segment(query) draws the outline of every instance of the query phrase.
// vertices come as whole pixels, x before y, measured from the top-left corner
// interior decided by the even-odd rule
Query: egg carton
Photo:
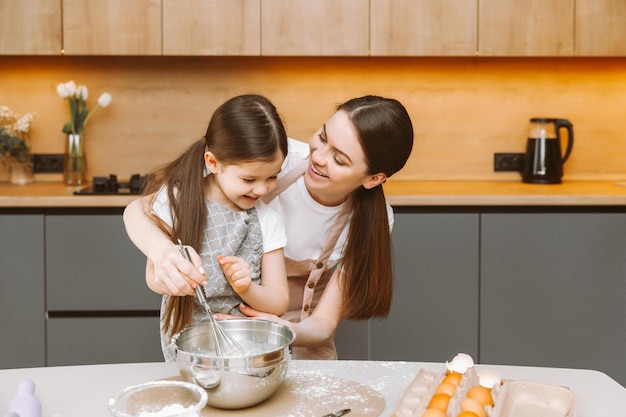
[[[576,398],[568,387],[535,383],[526,381],[504,380],[502,384],[493,388],[492,393],[495,405],[484,407],[487,417],[577,417],[577,411]],[[409,385],[390,417],[421,417],[425,411],[436,389],[445,377],[444,373],[420,369],[414,379]],[[446,417],[457,417],[461,412],[461,403],[466,397],[468,391],[479,382],[474,368],[470,368],[464,375],[459,385],[449,403],[446,413]]]

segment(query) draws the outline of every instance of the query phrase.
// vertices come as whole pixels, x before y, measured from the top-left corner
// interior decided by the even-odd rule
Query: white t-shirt
[[[288,244],[285,248],[285,257],[298,261],[310,259],[318,259],[324,244],[332,226],[343,206],[327,207],[316,202],[307,191],[304,181],[304,177],[300,177],[297,181],[267,204],[278,212],[285,226]],[[309,156],[309,145],[293,139],[289,139],[289,150],[288,155],[283,165],[279,178]],[[329,259],[331,265],[337,262],[341,257],[344,245],[347,239],[349,224],[349,219]],[[387,208],[390,230],[394,220],[392,207],[387,203]]]
[[[259,221],[263,238],[263,249],[264,253],[270,252],[277,249],[285,247],[287,243],[287,238],[285,230],[285,226],[277,212],[260,201],[258,201],[256,206]],[[152,208],[152,212],[168,225],[172,227],[173,223],[166,189],[164,186],[158,193]]]

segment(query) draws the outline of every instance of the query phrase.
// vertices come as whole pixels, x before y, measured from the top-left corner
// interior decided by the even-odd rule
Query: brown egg
[[[421,417],[447,417],[446,413],[444,411],[437,409],[427,409],[422,415]]]
[[[493,399],[491,395],[491,389],[478,385],[473,387],[468,391],[467,396],[468,398],[472,398],[476,400],[484,406],[493,406],[494,404]]]
[[[486,412],[484,406],[475,399],[471,398],[467,398],[462,401],[461,406],[461,410],[471,412],[475,414],[479,417],[486,417]]]
[[[437,388],[435,391],[435,394],[440,393],[448,394],[449,396],[453,397],[457,387],[457,386],[449,382],[442,382]]]
[[[458,373],[454,372],[449,372],[444,378],[442,382],[448,382],[453,384],[459,387],[463,374]]]
[[[429,409],[438,409],[445,412],[447,409],[451,396],[447,394],[441,393],[437,393],[439,394],[434,394],[429,403],[427,407]]]
[[[463,411],[456,417],[479,417],[476,413],[469,411]]]

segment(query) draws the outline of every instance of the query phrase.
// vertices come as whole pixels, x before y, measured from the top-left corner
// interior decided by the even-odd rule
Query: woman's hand
[[[236,256],[225,256],[219,255],[217,259],[223,271],[226,278],[236,293],[240,294],[246,291],[252,283],[251,273],[249,264],[241,258]]]
[[[161,250],[153,260],[149,260],[147,269],[146,278],[149,287],[155,292],[177,296],[194,295],[195,289],[197,285],[203,285],[207,282],[201,258],[192,247],[186,246],[192,262],[187,261],[187,260],[180,251],[177,245],[172,244]]]

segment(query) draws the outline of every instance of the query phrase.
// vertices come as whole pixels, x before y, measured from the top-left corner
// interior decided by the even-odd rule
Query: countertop
[[[126,364],[72,366],[0,370],[0,410],[4,410],[9,400],[16,395],[19,382],[25,379],[32,379],[36,386],[35,394],[41,403],[44,417],[110,417],[107,408],[108,399],[126,387],[149,381],[179,376],[177,365],[173,363],[138,363]],[[605,374],[591,370],[492,365],[476,365],[477,370],[490,369],[499,372],[503,378],[566,386],[572,390],[576,398],[579,417],[622,417],[626,409],[626,389]],[[348,379],[370,387],[380,393],[385,398],[385,407],[380,416],[389,417],[405,391],[420,369],[444,373],[445,365],[441,363],[386,361],[314,361],[294,360],[289,365],[288,374],[303,374]]]
[[[619,206],[626,205],[626,182],[606,181],[565,181],[561,184],[527,184],[520,181],[388,181],[384,186],[388,201],[394,206]],[[134,195],[104,195],[79,196],[73,195],[74,191],[83,187],[67,186],[59,182],[37,182],[23,186],[13,185],[8,182],[0,182],[0,207],[124,207],[138,196]]]

